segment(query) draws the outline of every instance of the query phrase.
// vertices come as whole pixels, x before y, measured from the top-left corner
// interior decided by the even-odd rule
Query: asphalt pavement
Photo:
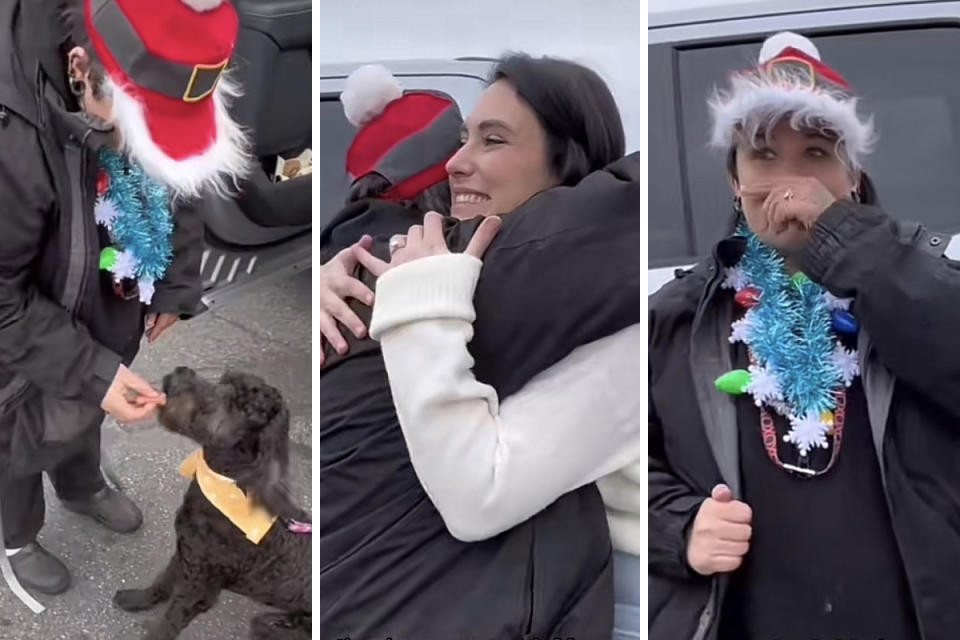
[[[123,431],[109,418],[103,428],[104,451],[128,493],[142,508],[146,520],[141,530],[131,535],[120,535],[107,531],[89,519],[64,510],[46,482],[47,520],[39,541],[71,568],[74,583],[68,592],[58,597],[37,596],[48,609],[36,616],[0,582],[0,640],[135,640],[143,635],[147,624],[163,610],[131,615],[116,608],[111,600],[116,589],[144,587],[165,565],[174,549],[173,517],[188,483],[177,473],[180,462],[196,448],[191,442],[151,424]],[[255,290],[223,308],[174,326],[155,346],[144,346],[132,368],[157,386],[165,373],[180,365],[191,366],[201,374],[215,379],[227,366],[256,373],[281,390],[291,408],[291,477],[297,497],[309,508],[311,504],[311,283],[309,270],[290,279]],[[225,592],[212,610],[198,617],[181,636],[181,640],[233,640],[247,638],[248,619],[263,608],[241,597]]]

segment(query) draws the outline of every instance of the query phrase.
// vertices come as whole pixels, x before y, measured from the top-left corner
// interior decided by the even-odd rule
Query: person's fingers
[[[357,259],[352,249],[357,243],[353,246],[343,249],[335,255],[332,261],[336,262],[343,271],[348,274],[353,272],[357,265]]]
[[[726,484],[719,484],[714,486],[711,492],[711,498],[718,502],[729,502],[733,500],[733,496],[732,492]]]
[[[752,521],[752,510],[749,505],[743,502],[734,500],[728,503],[718,505],[715,512],[719,518],[729,522],[745,524],[750,524]]]
[[[720,539],[714,542],[712,551],[714,555],[733,556],[744,556],[749,550],[749,542],[745,541],[737,541]]]
[[[360,239],[355,245],[363,248],[367,250],[371,249],[374,241],[372,236],[368,235],[363,235]]]
[[[490,216],[483,221],[475,232],[468,245],[464,253],[471,255],[476,258],[481,259],[484,254],[501,228],[502,222],[500,218],[496,216]]]
[[[352,251],[357,261],[368,271],[376,277],[383,275],[390,267],[389,263],[379,259],[362,246],[358,244],[352,247]],[[372,300],[368,304],[372,304]]]
[[[361,339],[366,336],[366,327],[362,321],[350,307],[347,303],[338,298],[331,297],[325,306],[329,314],[338,320],[351,331],[356,338]]]
[[[347,344],[340,332],[336,322],[330,315],[322,311],[314,310],[314,314],[317,318],[318,324],[322,334],[338,353],[343,354],[347,352]]]
[[[162,395],[156,390],[146,381],[138,375],[131,371],[127,370],[122,380],[122,382],[126,388],[134,391],[138,394],[145,397],[157,399]]]
[[[423,237],[426,244],[433,247],[447,249],[446,240],[443,233],[443,216],[437,212],[431,211],[424,216],[423,227]]]
[[[719,573],[729,573],[734,571],[742,565],[742,556],[715,556],[710,559],[709,563],[714,572]]]
[[[724,540],[734,542],[749,542],[752,537],[752,527],[747,524],[730,521],[721,520],[712,524],[712,531],[716,540]]]
[[[414,225],[409,228],[407,235],[407,247],[417,246],[423,241],[423,227],[420,225]]]
[[[358,279],[350,276],[342,276],[331,282],[331,290],[336,294],[339,299],[353,298],[369,306],[372,304],[374,295],[370,288]]]

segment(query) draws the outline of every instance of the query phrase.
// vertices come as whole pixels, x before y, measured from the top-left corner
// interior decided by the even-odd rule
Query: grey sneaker
[[[125,495],[110,488],[106,487],[86,499],[74,501],[63,500],[62,503],[67,510],[77,513],[90,516],[109,530],[119,533],[131,533],[137,530],[142,525],[143,519],[142,513],[135,503]]]
[[[26,588],[48,595],[57,595],[67,590],[71,583],[71,577],[69,571],[65,565],[36,542],[31,542],[22,548],[9,559],[15,575]]]

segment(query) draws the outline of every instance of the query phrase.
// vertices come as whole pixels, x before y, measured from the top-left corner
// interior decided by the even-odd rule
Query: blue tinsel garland
[[[762,292],[761,300],[751,309],[752,318],[746,342],[760,364],[766,366],[778,379],[784,402],[796,418],[834,410],[836,405],[835,393],[844,386],[843,375],[832,359],[837,343],[831,325],[831,312],[826,303],[823,288],[806,278],[795,282],[788,277],[783,258],[773,249],[763,244],[753,232],[744,226],[737,234],[747,238],[746,250],[739,264],[749,284]]]
[[[109,227],[111,237],[121,250],[125,250],[136,258],[135,276],[137,280],[151,283],[163,278],[172,259],[173,251],[171,241],[173,230],[173,221],[170,209],[171,200],[169,190],[161,183],[147,176],[139,165],[128,162],[124,156],[113,150],[104,148],[99,153],[100,165],[109,178],[109,185],[103,197],[112,201],[117,213]]]

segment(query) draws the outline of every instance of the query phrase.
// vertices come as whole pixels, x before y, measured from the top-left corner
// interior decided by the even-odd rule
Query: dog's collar
[[[233,480],[215,472],[208,466],[203,456],[202,450],[198,450],[189,456],[181,465],[180,472],[184,477],[196,479],[201,490],[207,499],[225,516],[246,535],[249,540],[255,544],[259,544],[277,519],[277,516],[270,514],[260,505],[240,489]]]

